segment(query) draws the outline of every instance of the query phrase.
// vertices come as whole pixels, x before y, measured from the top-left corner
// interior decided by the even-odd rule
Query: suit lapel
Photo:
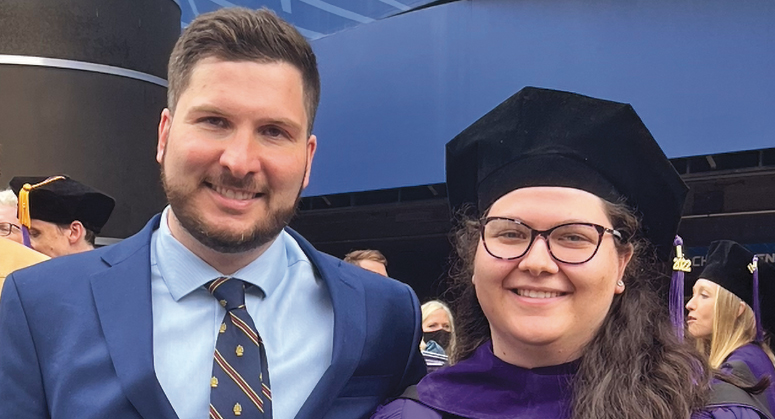
[[[119,380],[128,398],[142,416],[147,419],[158,418],[177,418],[155,375],[153,360],[153,327],[151,294],[150,243],[151,235],[160,222],[157,214],[141,232],[114,246],[102,259],[111,267],[91,278],[92,289],[99,318],[111,358]]]
[[[339,268],[340,260],[325,256],[319,252],[308,242],[291,228],[285,229],[296,240],[328,287],[334,312],[334,328],[332,362],[295,418],[322,418],[355,371],[359,363],[366,336],[366,312],[364,291],[360,283],[354,278],[343,277]]]

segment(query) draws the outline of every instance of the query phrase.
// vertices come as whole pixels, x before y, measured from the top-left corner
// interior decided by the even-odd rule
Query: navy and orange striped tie
[[[266,355],[263,343],[245,306],[245,284],[242,280],[225,277],[221,277],[208,284],[208,289],[226,309],[226,314],[220,328],[215,348],[213,370],[211,380],[210,419],[221,419],[236,417],[272,419],[270,383]]]

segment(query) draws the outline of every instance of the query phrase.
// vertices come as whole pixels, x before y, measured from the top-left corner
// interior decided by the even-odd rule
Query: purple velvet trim
[[[680,340],[683,341],[684,337],[684,306],[683,302],[684,298],[684,272],[680,270],[673,270],[672,274],[669,297],[669,308],[671,321]],[[681,237],[676,235],[674,241],[674,246],[683,246],[683,241]]]
[[[756,325],[756,342],[763,342],[763,331],[761,314],[759,294],[759,271],[757,266],[753,273],[753,297],[752,295],[753,303],[753,309],[755,317]],[[755,267],[758,262],[758,256],[754,255],[753,258],[753,263]]]
[[[22,225],[21,228],[23,240],[23,244],[28,248],[32,248],[30,240],[29,231],[29,229],[24,225]]]
[[[509,364],[496,357],[493,353],[491,342],[485,342],[469,358],[428,375],[418,385],[418,393],[421,402],[436,409],[464,417],[482,419],[522,418],[526,419],[541,418],[553,418],[560,419],[569,418],[572,399],[572,381],[578,366],[578,361],[559,365],[528,369]]]

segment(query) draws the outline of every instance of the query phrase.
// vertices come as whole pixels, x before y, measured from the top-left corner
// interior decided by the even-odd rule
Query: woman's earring
[[[625,285],[623,281],[621,280],[620,280],[617,282],[617,286],[622,287],[626,286]]]

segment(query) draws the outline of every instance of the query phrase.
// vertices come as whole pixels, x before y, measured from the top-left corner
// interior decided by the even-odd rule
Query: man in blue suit
[[[224,9],[199,17],[186,28],[170,57],[168,107],[161,113],[157,157],[162,169],[162,180],[170,205],[139,233],[114,246],[57,259],[11,274],[4,283],[0,312],[0,416],[19,418],[138,418],[155,419],[223,417],[326,418],[367,418],[380,402],[420,380],[426,370],[418,350],[421,333],[418,301],[409,287],[321,253],[286,226],[307,183],[317,143],[311,130],[319,98],[319,78],[313,50],[294,28],[266,10]],[[261,355],[248,360],[264,366],[258,378],[267,387],[251,400],[264,414],[243,402],[216,413],[212,396],[228,385],[215,374],[221,368],[240,386],[241,375],[229,373],[219,352],[227,327],[239,326],[237,310],[252,319]],[[245,302],[234,309],[213,290],[225,278],[241,287]],[[227,354],[242,363],[243,348],[240,344]],[[253,326],[244,326],[242,339]]]

